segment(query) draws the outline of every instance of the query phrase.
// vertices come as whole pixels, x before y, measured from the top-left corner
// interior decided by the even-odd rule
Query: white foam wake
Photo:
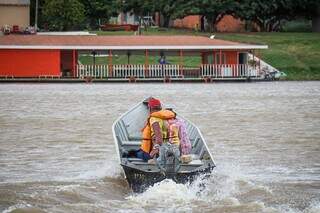
[[[94,179],[99,179],[107,177],[112,178],[119,178],[121,175],[121,168],[119,164],[111,162],[107,162],[109,163],[106,163],[102,166],[89,170],[75,177],[75,179],[83,180]]]

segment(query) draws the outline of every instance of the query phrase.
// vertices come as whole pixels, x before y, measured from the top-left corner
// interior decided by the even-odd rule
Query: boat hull
[[[211,171],[215,166],[212,156],[198,127],[188,120],[177,114],[177,118],[181,119],[185,123],[186,131],[190,140],[192,147],[191,153],[192,161],[187,163],[181,163],[178,172],[170,173],[171,169],[166,170],[166,174],[156,165],[145,162],[141,159],[134,155],[128,155],[133,151],[139,150],[142,140],[141,129],[143,129],[150,113],[148,106],[149,97],[133,107],[114,122],[112,129],[117,154],[119,158],[119,162],[122,167],[129,185],[133,190],[135,192],[141,192],[150,186],[167,178],[171,179],[178,183],[186,183],[191,182],[196,179],[199,174],[211,174]]]
[[[208,167],[207,168],[191,172],[185,173],[178,173],[180,172],[170,175],[171,174],[164,175],[163,173],[159,172],[149,172],[142,170],[136,169],[129,166],[123,165],[122,166],[122,167],[125,173],[127,181],[134,192],[139,193],[144,191],[149,187],[165,179],[171,179],[177,183],[185,184],[186,183],[190,183],[194,181],[199,175],[203,175],[204,178],[208,177],[211,173],[212,169],[213,171],[214,166]]]

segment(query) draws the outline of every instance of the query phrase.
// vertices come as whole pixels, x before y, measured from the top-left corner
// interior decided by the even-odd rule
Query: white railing
[[[259,71],[253,67],[246,64],[235,65],[229,64],[202,64],[200,68],[202,77],[207,77],[222,78],[227,77],[225,78],[231,77],[235,78],[240,77],[258,77],[259,75]]]
[[[180,66],[175,64],[164,64],[166,65],[157,64],[145,65],[141,64],[113,65],[82,65],[78,64],[76,71],[76,77],[81,78],[87,77],[100,78],[167,78],[184,78],[183,74],[184,70],[181,70]],[[193,77],[204,78],[202,77],[221,78],[230,78],[253,77],[259,77],[259,70],[252,66],[245,64],[241,65],[221,64],[202,64],[200,67],[200,72],[192,76]]]
[[[164,65],[156,64],[149,65],[137,64],[122,64],[118,65],[112,65],[111,67],[112,71],[109,77],[109,65],[77,65],[77,71],[76,76],[80,78],[86,77],[88,76],[96,78],[110,77],[117,78],[132,78],[130,77],[139,78],[143,78],[147,77],[152,78],[161,78],[168,77],[172,78],[183,77],[180,73],[180,66],[173,64],[174,65],[168,64]]]
[[[136,65],[130,64],[128,65],[112,65],[112,77],[119,78],[126,78],[130,77],[143,78],[145,77],[145,65],[140,64]]]
[[[87,77],[102,78],[107,77],[109,76],[108,71],[109,71],[108,66],[109,65],[86,65],[79,64],[76,68],[76,77],[81,78]]]
[[[112,77],[119,78],[129,78],[127,77],[143,78],[147,77],[151,78],[176,77],[180,77],[180,69],[179,65],[167,65],[169,64],[163,65],[158,64],[144,65],[140,64],[134,65],[130,64],[132,65],[113,65],[112,68],[113,72],[112,73]]]
[[[154,78],[171,77],[175,78],[179,77],[183,77],[180,73],[180,66],[178,65],[172,64],[174,65],[168,64],[163,64],[165,65],[157,64],[153,64],[148,66],[148,77]]]

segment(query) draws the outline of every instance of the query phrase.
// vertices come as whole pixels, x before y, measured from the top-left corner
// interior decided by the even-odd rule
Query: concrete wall
[[[11,50],[2,49],[0,52],[0,76],[5,76],[5,75],[17,77],[37,77],[41,75],[60,75],[60,50]]]
[[[12,27],[13,25],[17,25],[20,27],[24,28],[30,25],[30,10],[29,6],[25,6],[7,5],[0,5],[0,27],[1,29],[4,25],[8,25]]]

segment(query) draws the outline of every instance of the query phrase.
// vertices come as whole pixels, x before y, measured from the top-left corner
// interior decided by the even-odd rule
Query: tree
[[[312,28],[314,32],[320,32],[320,7],[318,4],[316,8],[317,8],[317,9],[314,14],[312,18]]]
[[[30,3],[30,25],[34,26],[35,22],[35,10],[36,0],[31,0]],[[42,26],[43,24],[42,10],[42,6],[45,4],[45,0],[38,0],[38,26]]]
[[[317,20],[317,17],[320,17],[320,0],[268,0],[270,1],[258,0],[253,1],[249,0],[239,0],[239,9],[235,13],[236,16],[244,20],[253,22],[254,24],[258,25],[261,31],[275,31],[280,30],[281,26],[281,21],[286,20],[292,20],[303,17],[310,20],[311,19]]]
[[[295,6],[294,11],[297,16],[301,16],[306,18],[307,19],[312,20],[312,27],[314,32],[320,32],[320,1],[318,0],[297,0]]]
[[[142,23],[142,17],[153,11],[153,1],[151,0],[118,0],[119,6],[120,4],[120,9],[124,12],[130,12],[133,14],[138,16],[139,20],[139,34],[141,34],[141,27],[140,27]]]
[[[153,10],[154,11],[159,12],[163,17],[163,27],[169,27],[170,21],[173,18],[182,17],[187,14],[184,12],[186,11],[189,9],[188,6],[191,5],[187,3],[193,1],[179,0],[154,0],[154,4],[155,6]]]
[[[233,15],[236,10],[239,6],[239,5],[238,1],[234,0],[197,0],[195,1],[194,2],[194,6],[193,13],[197,14],[202,15],[205,17],[209,24],[209,31],[211,32],[216,31],[216,25],[223,17],[223,16],[228,14]]]
[[[235,15],[243,20],[251,22],[258,26],[260,31],[274,31],[278,30],[281,26],[281,20],[289,20],[293,15],[293,11],[292,11],[294,0],[268,0],[270,1],[258,0],[253,1],[247,0],[239,0],[239,9],[235,11]]]
[[[92,28],[97,28],[101,22],[107,22],[111,16],[116,16],[118,11],[119,11],[119,2],[116,0],[80,0],[81,2],[84,6],[86,19],[89,24]]]
[[[84,5],[77,0],[46,0],[42,10],[43,17],[44,21],[48,24],[48,28],[51,30],[56,30],[61,31],[72,30],[81,28],[81,26],[85,17]]]

